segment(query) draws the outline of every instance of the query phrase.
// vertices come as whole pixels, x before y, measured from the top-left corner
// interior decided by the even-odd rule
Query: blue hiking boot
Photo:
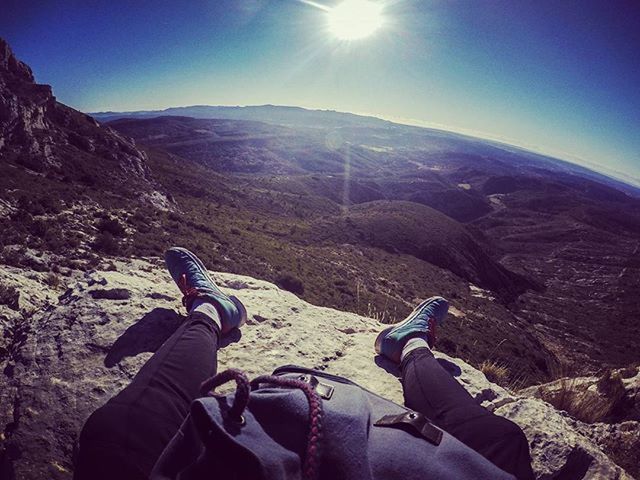
[[[403,348],[409,339],[417,337],[421,337],[426,339],[430,347],[434,346],[436,339],[436,330],[437,326],[442,325],[448,310],[448,303],[446,299],[436,296],[423,301],[404,321],[384,329],[377,337],[375,343],[375,352],[384,356],[399,364]]]
[[[243,325],[247,317],[246,309],[239,299],[233,296],[227,296],[220,290],[210,276],[206,268],[196,255],[186,249],[178,247],[172,247],[165,252],[165,263],[172,277],[183,294],[182,302],[189,312],[194,301],[200,299],[211,302],[215,307],[220,317],[222,326],[221,334],[224,334]]]

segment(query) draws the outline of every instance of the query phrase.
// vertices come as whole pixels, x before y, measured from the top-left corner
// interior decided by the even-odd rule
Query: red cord
[[[182,291],[183,295],[182,302],[184,306],[188,308],[188,302],[193,299],[198,298],[199,294],[198,290],[189,284],[187,280],[186,274],[183,274],[180,278],[178,285],[179,289]]]
[[[433,317],[429,317],[428,322],[429,329],[427,337],[428,339],[429,346],[432,347],[435,345],[437,338],[437,322],[435,318]]]
[[[214,392],[215,388],[231,380],[235,380],[237,386],[233,404],[229,412],[234,420],[241,420],[242,414],[248,405],[250,392],[250,384],[247,376],[243,371],[236,369],[228,369],[210,378],[201,384],[200,390],[203,395]]]
[[[306,480],[314,480],[319,476],[320,462],[320,443],[322,431],[322,419],[324,415],[322,401],[317,393],[311,385],[305,382],[295,379],[265,375],[254,379],[251,383],[252,387],[256,387],[260,383],[268,383],[275,384],[280,386],[301,389],[307,398],[309,405],[309,429],[305,456],[302,469],[303,477]]]

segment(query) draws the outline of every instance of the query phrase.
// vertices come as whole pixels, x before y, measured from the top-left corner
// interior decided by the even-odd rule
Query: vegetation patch
[[[626,393],[624,385],[620,376],[609,371],[599,379],[594,388],[584,384],[579,384],[573,379],[565,378],[560,380],[558,388],[550,390],[542,389],[540,393],[541,398],[551,404],[556,408],[565,411],[575,418],[587,423],[604,422],[615,416],[616,412],[621,409],[626,401]]]
[[[19,302],[20,292],[16,288],[12,286],[8,286],[0,283],[0,304],[5,305],[14,310],[19,310]]]
[[[103,233],[108,233],[115,237],[120,237],[124,236],[126,231],[124,226],[116,219],[108,218],[102,218],[96,225],[99,232]]]
[[[480,365],[480,369],[487,379],[491,382],[499,384],[504,386],[508,380],[510,375],[509,369],[505,365],[492,361],[486,360]]]
[[[304,294],[305,289],[302,281],[298,278],[293,275],[289,274],[279,275],[276,279],[276,284],[281,288],[288,291],[298,295]]]
[[[114,237],[112,233],[106,231],[97,235],[95,240],[92,246],[96,251],[108,254],[114,255],[119,253],[119,243]]]

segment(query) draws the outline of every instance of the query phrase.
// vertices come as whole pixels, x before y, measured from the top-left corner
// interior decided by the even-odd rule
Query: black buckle
[[[332,396],[334,391],[334,387],[330,385],[322,383],[314,376],[309,374],[302,374],[297,377],[297,379],[306,383],[310,385],[318,394],[322,399],[329,400]]]
[[[395,415],[387,415],[383,417],[374,424],[375,426],[390,427],[404,427],[409,429],[416,433],[435,445],[440,445],[443,436],[443,432],[432,424],[425,416],[417,412],[412,411],[408,411],[404,413]]]

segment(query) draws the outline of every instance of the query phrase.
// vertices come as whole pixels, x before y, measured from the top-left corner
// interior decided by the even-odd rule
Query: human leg
[[[403,390],[406,406],[427,416],[432,422],[484,456],[499,467],[521,479],[533,479],[528,442],[522,431],[516,424],[505,418],[494,414],[477,404],[469,394],[437,361],[428,347],[414,349],[404,357],[401,366]]]
[[[375,348],[377,352],[400,364],[406,406],[427,416],[432,422],[484,456],[504,470],[522,479],[533,479],[528,443],[521,429],[506,418],[495,415],[476,403],[468,393],[435,359],[430,348],[436,342],[436,327],[442,324],[448,309],[448,302],[443,297],[433,297],[424,301],[403,321],[382,331],[376,339]]]
[[[183,294],[183,303],[190,313],[187,319],[142,368],[130,385],[89,417],[80,436],[80,450],[75,472],[75,479],[136,479],[147,478],[158,457],[179,428],[187,415],[192,400],[199,396],[200,383],[215,374],[217,366],[217,349],[219,336],[241,326],[246,319],[246,310],[238,298],[226,296],[216,285],[200,260],[191,252],[182,248],[170,248],[165,255],[166,266]]]
[[[147,478],[157,458],[177,431],[187,415],[191,401],[199,395],[200,384],[216,372],[217,363],[218,329],[209,316],[194,311],[187,319],[149,360],[126,388],[91,415],[85,424],[80,437],[80,448],[75,473],[75,479],[97,479],[106,478],[135,479]]]

